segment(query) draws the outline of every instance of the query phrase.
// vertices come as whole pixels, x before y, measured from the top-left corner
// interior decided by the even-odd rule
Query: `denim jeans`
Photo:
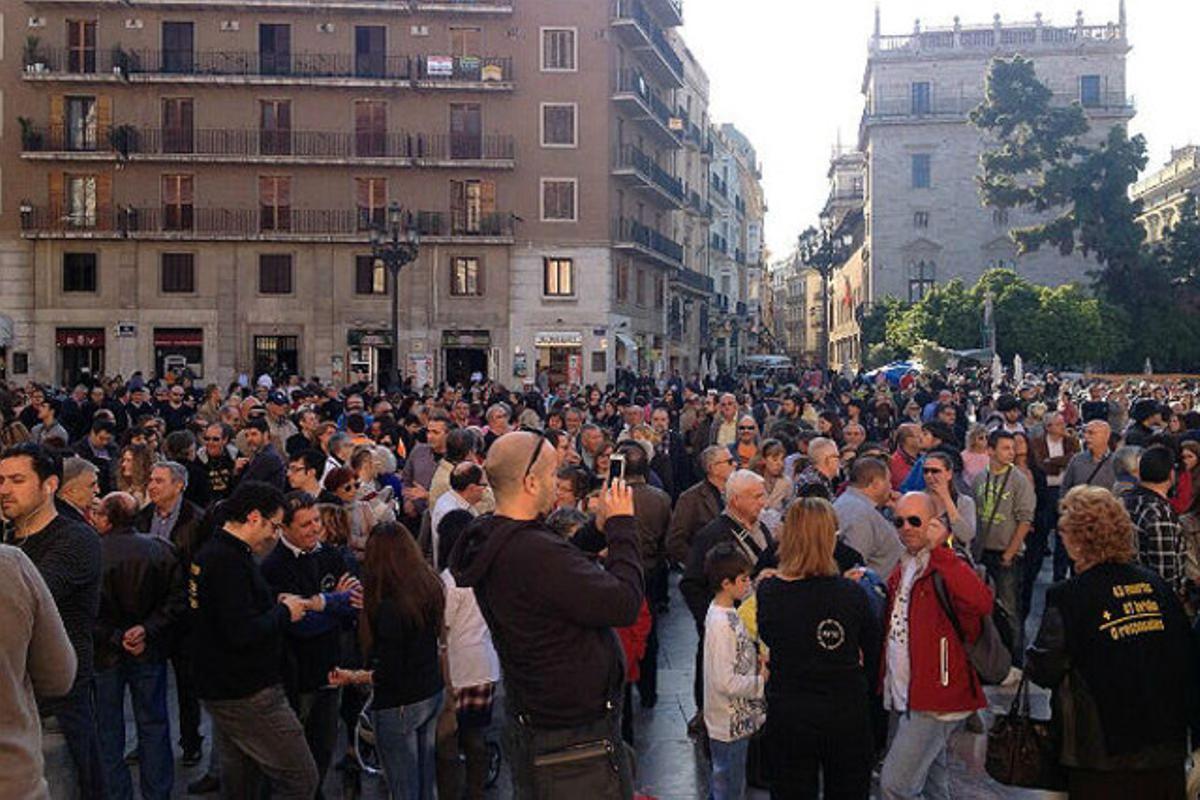
[[[386,709],[372,709],[371,714],[380,759],[388,786],[388,794],[391,800],[434,800],[436,783],[436,727],[444,693],[440,690],[429,698],[412,704]]]
[[[100,749],[109,796],[114,800],[132,800],[134,793],[129,769],[125,762],[125,731],[124,698],[128,687],[136,726],[141,796],[146,800],[164,800],[170,797],[174,778],[174,763],[167,704],[167,667],[165,662],[139,663],[128,660],[96,675],[97,701],[97,723],[100,740]]]
[[[947,752],[951,735],[962,725],[963,721],[941,721],[930,714],[919,712],[893,714],[895,731],[881,770],[880,789],[882,800],[950,800],[949,775],[947,763]]]
[[[298,718],[304,729],[307,742],[318,771],[318,785],[323,787],[337,741],[340,694],[339,689],[319,689],[314,691],[301,693],[295,698],[294,707]],[[323,798],[323,792],[319,788],[317,798]]]
[[[1000,551],[986,550],[983,555],[983,562],[989,576],[995,584],[995,601],[1004,611],[1008,619],[1013,667],[1022,666],[1024,653],[1023,638],[1024,626],[1022,621],[1021,604],[1021,588],[1024,577],[1023,556],[1017,556],[1008,567],[1002,564]]]
[[[55,721],[57,729],[65,739],[74,771],[74,782],[81,798],[107,797],[96,720],[96,713],[94,696],[95,684],[93,678],[78,681],[70,693],[53,701]],[[48,780],[61,784],[63,776],[47,776]]]
[[[749,737],[729,742],[723,742],[710,738],[712,772],[709,799],[714,800],[743,800],[746,784],[746,764],[750,741]]]

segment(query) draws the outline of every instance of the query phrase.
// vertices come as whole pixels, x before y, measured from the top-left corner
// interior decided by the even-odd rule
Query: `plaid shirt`
[[[1161,576],[1177,592],[1182,592],[1185,578],[1184,561],[1184,542],[1179,518],[1166,499],[1154,492],[1140,486],[1135,488],[1124,496],[1124,503],[1134,525],[1137,539],[1138,561]]]

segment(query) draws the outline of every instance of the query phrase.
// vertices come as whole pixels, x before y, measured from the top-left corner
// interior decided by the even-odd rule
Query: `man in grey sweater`
[[[866,566],[885,580],[899,560],[903,547],[893,525],[878,510],[891,502],[892,490],[888,465],[876,458],[860,457],[854,461],[850,471],[850,484],[833,504],[838,522],[838,532],[843,542],[861,555]]]
[[[16,547],[0,545],[0,606],[6,610],[0,617],[0,717],[6,721],[0,728],[0,797],[48,800],[50,792],[45,778],[41,739],[42,732],[35,694],[44,697],[62,696],[71,690],[76,673],[76,656],[47,585],[30,559]]]
[[[1014,666],[1019,667],[1024,651],[1022,617],[1020,605],[1022,593],[1024,540],[1032,525],[1036,504],[1036,492],[1031,480],[1014,467],[1015,447],[1013,434],[997,428],[988,437],[989,464],[987,469],[975,478],[973,487],[977,505],[977,540],[982,548],[982,561],[995,585],[996,602],[1007,615]]]

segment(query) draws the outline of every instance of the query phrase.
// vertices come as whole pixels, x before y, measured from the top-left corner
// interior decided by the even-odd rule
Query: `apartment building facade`
[[[1133,199],[1141,201],[1143,205],[1138,220],[1146,232],[1146,241],[1152,243],[1161,242],[1166,234],[1179,220],[1183,204],[1189,194],[1200,200],[1200,146],[1189,145],[1172,150],[1171,156],[1165,165],[1147,175],[1133,186],[1131,192]]]
[[[682,23],[679,0],[632,0],[566,4],[552,0],[353,0],[319,8],[301,0],[196,3],[30,0],[6,15],[0,83],[5,109],[21,111],[0,121],[0,298],[9,321],[4,360],[10,375],[75,382],[85,376],[187,366],[208,381],[289,372],[338,379],[377,372],[395,347],[402,367],[421,382],[484,375],[510,383],[609,382],[618,367],[649,371],[664,366],[669,300],[686,293],[703,309],[709,292],[678,240],[689,202],[679,175],[689,131],[677,104],[686,76],[671,29]],[[420,254],[401,272],[399,325],[390,331],[390,278],[368,245],[371,228],[387,223],[393,203],[420,238]]]

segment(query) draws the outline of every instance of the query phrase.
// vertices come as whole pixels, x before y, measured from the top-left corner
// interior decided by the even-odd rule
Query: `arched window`
[[[910,303],[920,301],[935,286],[935,263],[931,260],[927,261],[923,259],[909,264],[909,285],[908,290]]]

